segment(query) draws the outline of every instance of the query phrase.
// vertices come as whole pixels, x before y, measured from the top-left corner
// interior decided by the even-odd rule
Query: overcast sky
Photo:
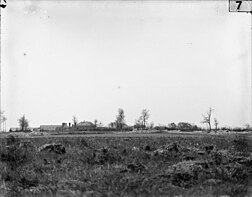
[[[149,122],[153,121],[156,125],[182,121],[200,124],[203,115],[211,106],[214,110],[213,116],[219,120],[221,126],[243,126],[251,121],[250,93],[251,41],[251,34],[250,30],[251,16],[245,13],[228,13],[228,0],[224,1],[73,1],[8,1],[8,6],[2,10],[2,108],[5,112],[8,127],[18,127],[17,119],[24,114],[30,121],[30,126],[38,126],[42,124],[60,124],[64,122],[72,122],[72,116],[76,115],[79,121],[97,119],[105,124],[114,121],[118,108],[123,108],[126,116],[126,123],[133,124],[144,108],[149,109],[151,114]]]

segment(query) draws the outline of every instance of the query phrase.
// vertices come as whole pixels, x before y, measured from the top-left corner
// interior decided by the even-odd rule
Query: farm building
[[[40,131],[55,131],[58,129],[56,128],[61,128],[61,125],[40,125]]]
[[[84,131],[90,130],[94,130],[96,126],[91,122],[89,121],[83,121],[79,123],[78,123],[76,127],[77,130],[86,130]]]

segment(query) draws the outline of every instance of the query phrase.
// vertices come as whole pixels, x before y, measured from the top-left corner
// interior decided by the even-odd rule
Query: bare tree
[[[202,115],[203,117],[202,123],[205,124],[207,124],[209,128],[209,132],[211,132],[211,118],[213,111],[214,110],[210,107],[208,111],[205,115]]]
[[[116,124],[117,129],[122,130],[125,123],[125,117],[124,110],[120,108],[118,110],[118,115],[116,117],[116,122],[115,120]]]
[[[245,124],[244,126],[245,126],[246,131],[249,131],[251,128],[249,124]]]
[[[18,120],[21,131],[26,131],[28,129],[29,123],[28,119],[25,118],[25,115],[24,115],[19,119]]]
[[[114,122],[110,122],[108,125],[108,127],[113,128],[117,127],[116,126],[116,123]]]
[[[149,128],[152,129],[154,128],[154,122],[152,122],[149,124]]]
[[[94,123],[95,128],[97,128],[98,124],[98,120],[96,119],[95,118]]]
[[[5,133],[6,129],[6,123],[7,119],[5,115],[2,116],[3,126],[3,130]]]
[[[77,117],[74,115],[72,119],[74,127],[76,127],[76,126],[78,123]]]
[[[142,121],[143,128],[145,128],[147,123],[147,119],[148,120],[150,115],[149,114],[149,110],[145,109],[143,109],[141,114],[140,118]]]
[[[217,132],[219,123],[217,119],[215,118],[214,118],[215,132],[216,133]]]
[[[0,111],[0,126],[1,124],[0,129],[0,133],[2,131],[6,131],[6,121],[7,119],[5,115],[4,116],[4,111]]]
[[[98,122],[97,123],[98,128],[99,127],[103,127],[105,125],[100,121]]]
[[[134,129],[135,127],[138,131],[141,127],[142,129],[142,123],[141,116],[139,119],[135,120],[135,122]]]

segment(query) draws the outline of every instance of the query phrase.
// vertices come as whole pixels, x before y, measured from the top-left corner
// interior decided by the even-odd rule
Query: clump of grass
[[[20,147],[20,141],[19,139],[14,137],[15,136],[11,136],[6,139],[6,141],[5,146],[1,149],[1,153],[0,160],[5,163],[6,163],[8,168],[13,171],[22,166],[30,160],[30,156],[29,152],[26,147]]]
[[[20,191],[27,188],[37,185],[38,181],[32,178],[33,179],[28,179],[26,173],[23,169],[27,163],[28,164],[32,159],[32,155],[31,153],[26,146],[21,146],[21,142],[20,139],[13,136],[8,136],[10,137],[6,138],[5,142],[1,149],[0,156],[0,161],[4,164],[5,164],[1,172],[1,173],[3,180],[6,184],[8,189],[7,196],[21,196]]]
[[[249,154],[251,150],[251,146],[249,141],[247,137],[245,136],[236,136],[232,143],[234,151],[241,154],[246,156],[249,155]]]
[[[81,138],[79,144],[80,142],[80,147],[82,148],[86,148],[90,146],[88,145],[87,141],[83,138]]]

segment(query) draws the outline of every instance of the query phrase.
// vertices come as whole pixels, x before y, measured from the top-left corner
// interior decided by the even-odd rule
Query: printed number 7
[[[235,2],[239,4],[238,5],[237,10],[239,10],[242,3],[242,1],[237,1]]]

